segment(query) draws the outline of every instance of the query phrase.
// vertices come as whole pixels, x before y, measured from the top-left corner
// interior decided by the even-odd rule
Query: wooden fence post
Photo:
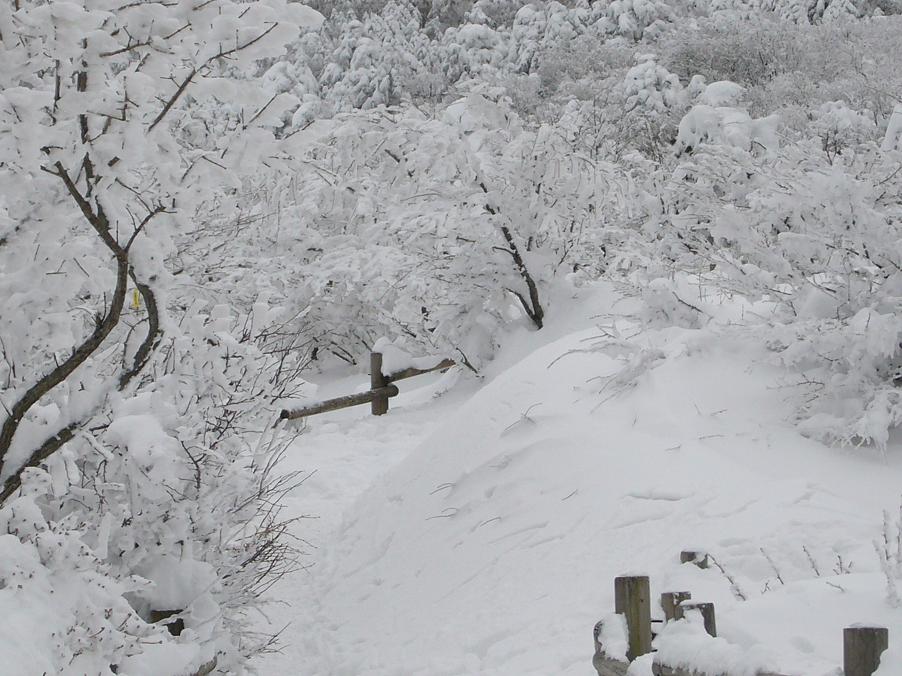
[[[650,652],[652,639],[651,626],[650,591],[649,576],[624,576],[615,578],[615,613],[625,615],[628,633],[628,648],[627,656],[630,661]]]
[[[701,614],[703,619],[706,632],[713,637],[717,637],[714,604],[706,602],[691,602],[689,603],[682,603],[676,607],[676,615],[675,619],[683,619],[687,610],[698,610]]]
[[[625,676],[629,666],[627,663],[611,658],[605,652],[604,646],[600,640],[600,636],[603,625],[603,620],[596,623],[593,631],[594,643],[594,649],[593,664],[598,676]]]
[[[371,389],[374,390],[385,387],[387,383],[382,372],[382,368],[383,354],[372,351],[370,361]],[[371,411],[372,415],[383,415],[387,413],[389,408],[389,401],[388,397],[379,397],[372,400],[371,405]]]
[[[664,613],[665,622],[673,620],[677,618],[677,607],[684,601],[691,599],[691,592],[666,592],[661,594],[661,606]]]
[[[879,667],[881,655],[888,647],[888,629],[884,627],[870,626],[854,626],[843,629],[843,646],[844,676],[872,676]]]
[[[682,551],[680,554],[680,559],[681,563],[692,563],[702,569],[707,569],[709,565],[709,558],[707,553],[699,551]]]

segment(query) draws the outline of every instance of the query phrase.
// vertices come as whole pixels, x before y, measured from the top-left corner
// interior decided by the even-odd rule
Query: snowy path
[[[286,499],[285,516],[306,516],[294,525],[292,533],[314,547],[304,562],[313,565],[283,580],[272,592],[287,603],[267,609],[270,625],[266,630],[276,631],[284,627],[281,652],[264,656],[256,665],[260,673],[279,676],[301,676],[330,673],[329,656],[334,650],[321,636],[321,630],[334,624],[319,605],[318,593],[326,584],[323,562],[346,512],[360,495],[382,475],[401,461],[427,437],[441,421],[443,415],[457,407],[464,395],[459,392],[432,399],[441,382],[441,376],[428,375],[404,383],[402,394],[391,400],[391,419],[370,416],[369,406],[361,406],[311,418],[307,430],[293,446],[284,462],[283,471],[299,471],[310,477]],[[318,392],[318,397],[327,398],[350,393],[367,385],[366,376],[352,376],[325,384]]]

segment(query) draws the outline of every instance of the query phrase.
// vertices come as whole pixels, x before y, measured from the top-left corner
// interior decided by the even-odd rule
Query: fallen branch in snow
[[[736,598],[743,601],[747,600],[747,596],[742,591],[738,584],[735,580],[715,558],[714,556],[709,554],[709,559],[718,569],[724,576],[730,584],[730,589]]]

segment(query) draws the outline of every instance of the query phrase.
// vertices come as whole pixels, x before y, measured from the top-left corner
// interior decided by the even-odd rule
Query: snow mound
[[[305,646],[320,662],[307,673],[333,675],[582,675],[591,670],[590,636],[595,622],[613,609],[613,577],[631,570],[651,575],[653,598],[663,591],[692,590],[694,599],[716,602],[721,652],[742,667],[744,656],[790,673],[827,674],[840,663],[842,627],[855,622],[878,622],[902,631],[902,611],[889,607],[872,540],[880,535],[882,510],[897,507],[902,469],[898,445],[891,444],[885,457],[832,449],[802,436],[786,421],[788,393],[757,341],[710,329],[673,328],[642,333],[609,349],[592,349],[601,340],[597,328],[574,333],[535,351],[475,394],[398,466],[381,478],[350,511],[328,555],[317,611],[325,625]],[[706,570],[679,564],[679,551],[690,548],[707,550],[717,563]]]

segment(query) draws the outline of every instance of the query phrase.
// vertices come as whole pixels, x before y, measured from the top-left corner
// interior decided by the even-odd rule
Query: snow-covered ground
[[[632,337],[604,350],[586,350],[599,342],[598,317],[609,311],[615,294],[604,288],[574,303],[552,332],[514,337],[481,384],[461,382],[438,398],[454,376],[428,376],[404,383],[388,417],[374,418],[365,406],[314,418],[288,461],[289,468],[317,472],[290,498],[290,511],[320,517],[298,522],[296,532],[317,547],[308,560],[316,565],[283,581],[277,593],[289,603],[272,611],[272,626],[285,626],[283,652],[261,660],[259,673],[302,676],[583,675],[590,673],[593,623],[613,608],[613,577],[630,572],[650,574],[654,593],[690,589],[694,599],[715,601],[719,635],[737,647],[743,663],[808,676],[834,675],[841,660],[841,628],[858,621],[889,625],[891,645],[902,632],[902,610],[890,607],[873,542],[882,535],[883,509],[897,514],[902,486],[902,440],[894,439],[887,450],[830,448],[800,436],[788,419],[788,376],[771,365],[760,342],[734,331],[678,329],[639,331],[623,322],[617,326]],[[705,549],[720,564],[705,570],[679,563],[680,550]],[[363,375],[330,384],[323,397],[366,385]],[[880,674],[902,673],[894,654]]]

